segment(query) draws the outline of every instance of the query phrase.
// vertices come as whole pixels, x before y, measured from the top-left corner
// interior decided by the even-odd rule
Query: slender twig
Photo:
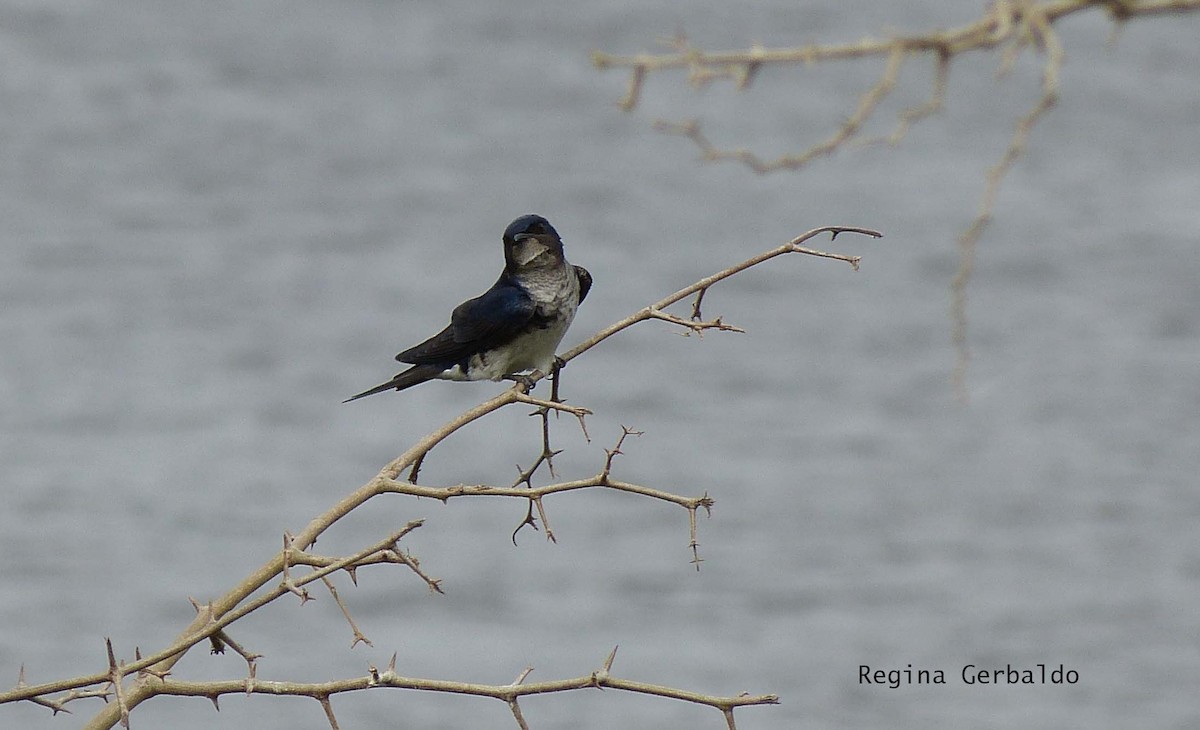
[[[334,585],[327,575],[321,579],[331,594],[351,629],[353,634],[353,638],[350,648],[352,649],[361,642],[373,647],[373,643],[362,632],[353,619],[346,604],[342,601]]]

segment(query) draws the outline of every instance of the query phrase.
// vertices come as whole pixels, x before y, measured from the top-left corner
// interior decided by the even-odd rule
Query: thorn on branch
[[[613,649],[607,657],[603,665],[603,671],[606,675],[610,672],[618,650],[620,645],[615,645]]]

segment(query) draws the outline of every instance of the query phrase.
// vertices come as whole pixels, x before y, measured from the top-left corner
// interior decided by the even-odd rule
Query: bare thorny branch
[[[106,670],[95,674],[35,685],[27,684],[23,666],[15,689],[0,693],[0,704],[28,700],[55,711],[66,711],[65,704],[86,697],[114,698],[85,727],[110,728],[119,723],[128,728],[130,712],[145,700],[158,695],[207,696],[217,708],[220,695],[235,692],[304,696],[318,700],[332,728],[338,727],[330,699],[331,695],[375,686],[489,696],[506,701],[520,727],[528,727],[517,702],[518,697],[596,687],[679,699],[719,709],[732,729],[734,707],[777,703],[775,695],[720,697],[615,678],[609,674],[615,650],[601,669],[585,677],[526,684],[527,670],[512,685],[487,685],[401,677],[395,673],[395,655],[386,672],[372,668],[366,677],[313,684],[260,680],[256,675],[259,656],[231,638],[226,627],[285,595],[297,595],[302,604],[313,599],[305,587],[318,579],[323,582],[353,632],[352,646],[371,642],[356,624],[330,577],[344,570],[355,584],[359,567],[394,563],[406,566],[434,592],[441,593],[440,581],[424,572],[416,558],[399,546],[400,540],[424,523],[416,519],[381,540],[342,558],[311,553],[317,538],[342,518],[377,495],[400,494],[439,499],[470,496],[502,496],[530,501],[529,525],[534,507],[552,540],[542,500],[548,495],[588,488],[612,489],[679,505],[689,512],[691,562],[699,569],[696,513],[701,507],[709,512],[714,502],[708,495],[688,497],[612,478],[613,462],[628,438],[639,433],[625,427],[597,475],[534,487],[533,474],[542,462],[551,468],[549,413],[574,415],[585,437],[588,409],[564,403],[557,388],[562,366],[608,338],[640,322],[653,319],[681,326],[685,332],[742,331],[717,319],[705,322],[700,313],[700,303],[710,287],[755,265],[792,252],[846,261],[857,269],[859,257],[808,249],[801,244],[822,233],[851,233],[880,237],[878,232],[862,228],[832,226],[814,229],[788,242],[700,280],[612,324],[565,353],[558,362],[550,401],[529,396],[528,386],[545,376],[539,373],[456,417],[418,442],[367,482],[295,534],[285,533],[280,551],[226,594],[205,604],[192,600],[197,615],[171,645],[146,657],[136,649],[134,662],[119,661],[111,643],[106,641]],[[417,484],[418,469],[432,449],[464,426],[506,406],[516,404],[531,405],[542,420],[542,454],[538,462],[511,486],[467,485],[436,487]],[[247,677],[237,680],[193,682],[176,679],[171,669],[192,647],[206,641],[216,653],[230,646],[247,662]],[[685,319],[663,312],[668,306],[693,296],[691,318]],[[399,480],[406,469],[409,479]]]
[[[384,671],[370,665],[365,676],[315,683],[288,682],[259,680],[252,685],[252,693],[316,698],[321,704],[328,722],[334,730],[339,728],[330,699],[333,695],[376,688],[389,688],[468,695],[493,698],[506,703],[520,727],[528,728],[518,703],[519,698],[592,688],[609,689],[651,696],[682,700],[718,709],[731,724],[734,708],[756,705],[777,704],[780,699],[775,695],[756,695],[716,696],[614,677],[611,671],[616,652],[615,647],[598,670],[577,677],[525,683],[533,668],[525,668],[511,684],[495,685],[409,677],[397,674],[395,654]],[[249,692],[246,680],[188,681],[166,678],[159,684],[157,694],[166,696],[205,697],[217,704],[220,695]]]
[[[966,292],[974,267],[976,245],[992,217],[1001,184],[1010,169],[1025,151],[1033,128],[1058,99],[1059,77],[1066,54],[1053,24],[1068,15],[1094,9],[1106,12],[1114,23],[1114,34],[1126,21],[1141,16],[1200,11],[1200,0],[992,0],[978,20],[954,29],[843,44],[818,44],[787,48],[767,48],[753,44],[747,51],[709,52],[691,45],[683,35],[670,39],[667,53],[624,56],[595,52],[592,60],[599,69],[629,68],[629,86],[618,106],[629,112],[639,103],[646,77],[654,71],[686,70],[690,85],[699,88],[721,79],[732,81],[738,89],[748,88],[763,65],[813,65],[820,62],[882,57],[885,61],[877,82],[861,94],[856,108],[830,137],[802,151],[765,159],[747,148],[724,149],[711,142],[695,119],[681,122],[656,121],[655,129],[691,139],[706,161],[738,161],[758,173],[797,169],[834,152],[854,140],[894,88],[906,61],[913,56],[931,57],[934,67],[933,84],[926,102],[900,110],[894,130],[888,135],[863,141],[897,144],[906,136],[911,126],[943,109],[952,59],[964,53],[1002,48],[999,76],[1008,73],[1019,55],[1028,49],[1044,56],[1039,98],[1015,124],[1009,143],[997,163],[987,171],[978,212],[958,238],[959,267],[951,283],[952,340],[958,353],[952,381],[960,398],[966,399],[965,376],[968,362]]]

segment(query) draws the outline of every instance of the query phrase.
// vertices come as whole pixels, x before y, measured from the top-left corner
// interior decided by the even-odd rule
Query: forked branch
[[[354,643],[367,642],[328,577],[343,570],[353,579],[360,567],[388,563],[404,564],[434,591],[440,591],[439,581],[425,574],[416,559],[397,544],[403,537],[423,523],[416,519],[381,541],[345,557],[321,556],[310,551],[319,536],[356,508],[378,495],[396,493],[432,497],[445,501],[457,496],[502,496],[531,500],[545,523],[541,500],[547,495],[587,488],[611,489],[678,504],[689,512],[690,545],[697,566],[696,511],[714,504],[709,496],[687,497],[611,478],[612,460],[631,431],[626,428],[616,446],[608,451],[603,470],[589,478],[534,487],[525,479],[509,487],[470,485],[431,487],[416,484],[416,468],[432,449],[467,424],[510,404],[534,405],[544,417],[552,411],[574,415],[585,433],[588,409],[563,403],[554,391],[549,401],[531,397],[521,382],[462,414],[420,440],[371,479],[293,535],[286,534],[280,551],[226,594],[206,603],[193,602],[197,616],[170,646],[145,657],[137,650],[133,661],[119,661],[110,643],[106,647],[106,669],[95,674],[35,685],[27,684],[23,670],[14,689],[0,693],[0,703],[31,701],[61,712],[67,703],[85,697],[115,697],[85,727],[97,729],[128,722],[130,712],[149,697],[165,694],[205,696],[216,704],[220,695],[228,692],[300,694],[319,700],[331,724],[336,727],[330,695],[367,686],[388,686],[494,696],[508,703],[519,723],[523,722],[516,700],[521,696],[589,687],[601,687],[681,699],[718,708],[732,726],[732,709],[743,705],[774,703],[774,696],[709,697],[688,691],[612,678],[605,669],[583,678],[502,687],[406,678],[395,675],[393,666],[386,672],[373,671],[367,679],[311,685],[265,681],[256,677],[259,656],[233,641],[226,629],[233,623],[289,593],[307,598],[307,584],[322,580],[352,629]],[[561,356],[564,364],[626,328],[650,319],[670,322],[689,331],[737,329],[717,319],[706,323],[699,315],[700,298],[715,284],[753,266],[791,252],[841,260],[857,268],[859,257],[815,250],[801,245],[821,233],[855,233],[875,237],[881,234],[870,229],[831,226],[815,229],[786,243],[698,281],[634,313],[593,335]],[[192,647],[205,641],[215,649],[231,646],[247,661],[247,678],[225,682],[187,682],[176,678],[171,669]],[[691,320],[664,313],[668,306],[695,295]],[[404,470],[412,470],[409,481],[399,480]]]
[[[625,68],[630,72],[629,85],[618,105],[627,112],[637,106],[648,74],[672,70],[686,71],[688,84],[700,88],[718,80],[730,80],[739,90],[750,87],[763,65],[810,67],[818,63],[870,58],[883,59],[877,81],[860,95],[856,107],[829,137],[802,150],[768,159],[745,147],[724,148],[710,141],[697,120],[655,122],[655,129],[689,138],[706,161],[737,161],[759,174],[797,169],[850,144],[894,89],[907,59],[927,56],[934,65],[934,81],[927,101],[900,110],[892,133],[864,141],[897,143],[905,137],[912,125],[943,109],[952,59],[969,52],[1000,50],[999,76],[1008,72],[1021,54],[1028,50],[1043,56],[1040,93],[1024,115],[1017,120],[1008,143],[998,162],[987,171],[978,211],[958,239],[959,267],[951,283],[952,340],[958,353],[952,380],[960,397],[966,399],[965,374],[969,356],[967,344],[966,291],[974,268],[976,244],[992,218],[1000,187],[1009,170],[1025,152],[1032,129],[1058,100],[1059,78],[1066,54],[1054,24],[1067,16],[1089,10],[1105,12],[1113,23],[1114,34],[1127,21],[1138,17],[1199,11],[1200,0],[992,0],[976,21],[954,28],[919,34],[866,39],[852,43],[773,48],[754,45],[745,50],[712,52],[695,47],[682,35],[669,40],[667,52],[621,56],[595,51],[592,62],[599,69]]]

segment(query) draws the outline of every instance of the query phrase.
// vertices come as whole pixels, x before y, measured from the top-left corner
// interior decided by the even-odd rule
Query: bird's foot
[[[536,380],[531,375],[523,374],[510,374],[503,376],[503,379],[512,381],[520,384],[525,387],[526,392],[529,392],[533,390],[536,384]]]

